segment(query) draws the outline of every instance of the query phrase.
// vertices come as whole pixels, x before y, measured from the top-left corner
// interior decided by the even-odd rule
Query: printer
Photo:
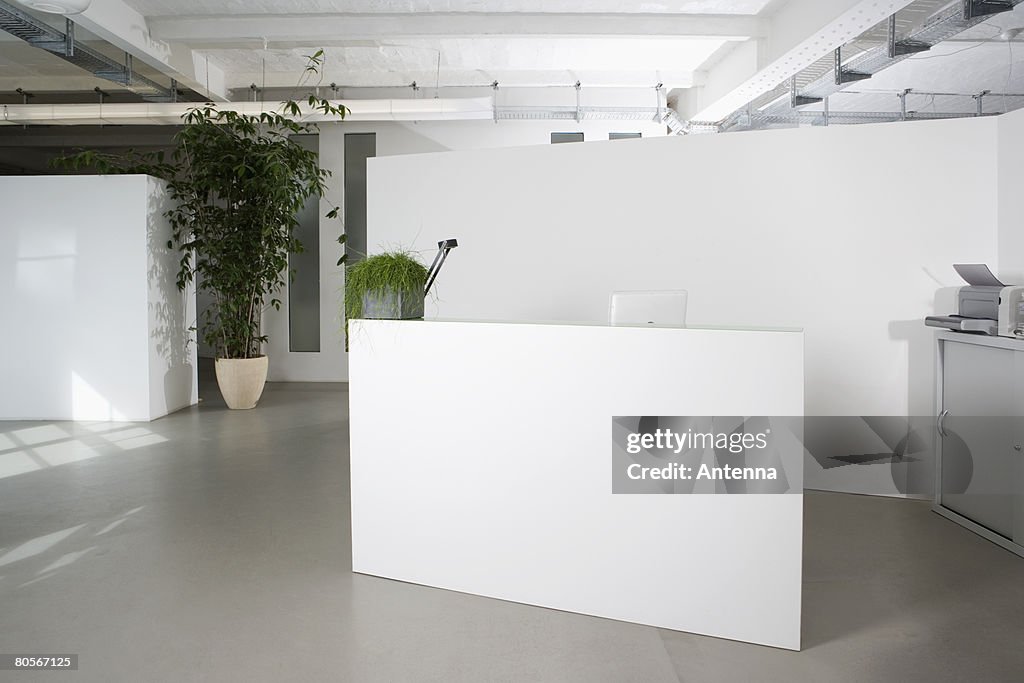
[[[1017,338],[1024,337],[1024,286],[1008,286],[999,281],[984,264],[955,264],[954,268],[967,284],[958,291],[958,314],[946,316],[930,316],[925,319],[926,325],[964,332]]]

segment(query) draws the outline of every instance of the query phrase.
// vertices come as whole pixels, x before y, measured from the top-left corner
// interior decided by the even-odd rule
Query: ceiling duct
[[[672,108],[667,108],[662,114],[662,121],[667,127],[671,134],[679,136],[689,134],[686,126],[680,119],[677,113]]]
[[[674,134],[683,134],[685,128],[669,107],[566,107],[544,106],[528,107],[494,106],[492,98],[473,98],[389,99],[367,100],[332,100],[333,104],[346,107],[349,111],[344,121],[521,120],[586,120],[655,121],[665,124]],[[196,107],[196,103],[111,103],[107,104],[40,104],[0,105],[0,125],[177,125],[188,110]],[[216,109],[250,115],[270,111],[284,111],[284,102],[233,102],[218,105]],[[311,123],[339,120],[300,104],[303,109],[301,120]]]
[[[183,114],[199,105],[195,103],[142,103],[75,104],[44,104],[0,105],[0,125],[181,125]],[[411,121],[492,119],[493,109],[489,98],[437,99],[422,100],[332,100],[333,104],[349,109],[344,121]],[[220,111],[232,111],[246,115],[258,115],[264,112],[284,111],[285,102],[233,102],[219,105],[215,108]],[[313,123],[341,120],[300,103],[302,121]]]
[[[652,107],[619,107],[585,106],[576,107],[568,106],[498,106],[496,110],[496,120],[570,120],[574,121],[595,120],[663,121],[666,112],[664,108]]]
[[[6,2],[0,0],[0,29],[36,47],[46,51],[98,77],[116,83],[150,102],[173,102],[177,100],[177,90],[173,81],[169,88],[134,72],[131,55],[127,54],[123,64],[85,45],[75,38],[75,24],[67,18],[65,32],[60,31],[45,22]]]
[[[750,125],[752,121],[779,122],[805,118],[795,115],[801,106],[823,102],[830,96],[840,92],[850,84],[867,79],[901,61],[952,38],[1000,13],[1011,11],[1024,0],[960,0],[939,11],[921,25],[901,35],[898,31],[897,14],[891,15],[889,19],[857,39],[875,45],[850,59],[844,59],[843,47],[838,48],[816,68],[810,68],[803,75],[799,74],[777,88],[763,95],[728,117],[717,125],[718,131],[726,131],[739,126]],[[944,3],[934,2],[918,2],[922,6]]]

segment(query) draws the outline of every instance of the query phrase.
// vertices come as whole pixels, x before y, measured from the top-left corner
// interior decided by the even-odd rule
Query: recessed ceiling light
[[[91,0],[17,0],[19,4],[34,10],[46,13],[58,14],[65,15],[78,14],[88,9],[91,4]]]

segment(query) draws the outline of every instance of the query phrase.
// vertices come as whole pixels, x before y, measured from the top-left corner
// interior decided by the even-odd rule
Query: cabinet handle
[[[948,436],[944,429],[944,419],[949,415],[949,411],[944,409],[938,416],[936,424],[938,433],[943,437]]]

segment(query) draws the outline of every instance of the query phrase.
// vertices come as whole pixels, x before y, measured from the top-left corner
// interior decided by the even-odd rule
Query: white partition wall
[[[612,120],[572,121],[487,120],[479,121],[371,122],[350,121],[320,124],[319,137],[320,164],[332,173],[327,195],[320,205],[320,313],[321,341],[320,352],[291,352],[289,340],[289,301],[287,289],[282,292],[282,309],[267,308],[264,313],[264,326],[271,340],[266,352],[270,358],[269,381],[346,381],[348,376],[348,358],[344,350],[344,321],[341,314],[344,272],[336,263],[345,250],[335,241],[344,228],[339,221],[324,216],[336,206],[348,206],[344,191],[346,175],[345,159],[346,135],[375,134],[376,156],[381,157],[447,151],[531,145],[549,146],[551,134],[558,131],[577,131],[583,133],[587,141],[607,140],[613,132],[640,133],[644,138],[664,136],[666,128],[652,121],[616,121]],[[624,105],[622,101],[608,100],[614,93],[608,92],[589,104],[604,106]],[[513,93],[502,93],[503,104],[522,104]],[[553,97],[550,88],[532,96]],[[212,357],[212,350],[200,345],[200,353]],[[200,310],[205,307],[204,296],[199,294]],[[575,102],[575,90],[569,87],[570,100]],[[557,104],[569,105],[570,101],[557,100]]]
[[[91,420],[133,421],[154,419],[197,401],[195,345],[188,329],[195,324],[195,292],[179,292],[175,284],[179,253],[166,247],[171,231],[163,215],[167,199],[162,183],[146,176],[0,177],[0,205],[4,208],[0,229],[0,378],[0,419]]]
[[[372,252],[398,245],[419,250],[429,260],[437,239],[455,237],[460,243],[441,275],[426,314],[448,317],[601,321],[607,316],[608,294],[616,290],[688,289],[690,323],[711,325],[798,326],[806,329],[806,405],[809,416],[899,416],[931,414],[933,333],[921,321],[946,303],[934,300],[940,288],[959,284],[951,264],[961,262],[997,263],[997,154],[999,121],[993,118],[787,130],[379,158],[369,161],[369,244]],[[839,489],[898,494],[888,467],[874,467],[878,480],[864,480],[867,467],[849,467],[829,473],[833,481],[851,476]],[[878,453],[888,447],[866,424],[838,452]],[[814,488],[819,470],[809,464],[805,481]]]

